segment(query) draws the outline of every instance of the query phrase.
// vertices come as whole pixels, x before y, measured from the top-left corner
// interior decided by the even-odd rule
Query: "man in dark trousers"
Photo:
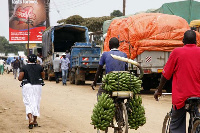
[[[186,118],[185,101],[190,97],[200,97],[200,48],[196,46],[196,34],[193,30],[189,30],[184,33],[184,36],[183,41],[184,45],[183,47],[175,48],[171,53],[162,73],[161,80],[159,85],[158,90],[155,91],[154,96],[155,99],[158,100],[158,96],[162,96],[162,89],[168,79],[169,80],[173,74],[172,88],[172,104],[173,104],[171,121],[170,125],[170,129],[171,133],[186,133]]]
[[[60,65],[60,61],[59,54],[56,54],[56,57],[53,61],[53,67],[55,75],[56,83],[59,83],[59,79]]]
[[[13,67],[14,79],[16,79],[16,77],[19,77],[19,72],[20,66],[20,62],[17,56],[16,59],[13,63]]]
[[[94,81],[91,86],[93,88],[95,86],[96,86],[97,81],[104,65],[106,65],[106,74],[112,71],[124,71],[128,69],[128,66],[126,62],[120,61],[112,58],[111,55],[111,54],[127,58],[127,55],[124,53],[118,50],[119,44],[119,40],[115,37],[114,37],[110,39],[109,44],[110,51],[106,52],[103,53],[99,63],[99,66],[96,74],[95,77]],[[100,88],[99,88],[97,96],[101,95],[104,91],[101,87],[100,85]]]

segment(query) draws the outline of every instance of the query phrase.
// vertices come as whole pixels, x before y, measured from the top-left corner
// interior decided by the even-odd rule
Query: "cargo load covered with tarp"
[[[142,11],[135,14],[146,13],[160,13],[174,15],[179,16],[185,19],[188,23],[188,24],[193,20],[200,19],[200,2],[195,1],[191,0],[188,0],[184,1],[180,1],[176,2],[168,3],[163,4],[160,8],[156,9],[149,9],[146,11]],[[125,18],[129,17],[131,15],[127,15],[125,16],[118,17],[111,19],[113,20],[108,20],[104,22],[103,27],[103,34],[107,33],[107,31],[112,21],[116,19]]]
[[[119,49],[127,54],[128,58],[135,59],[138,55],[147,50],[148,51],[171,51],[175,48],[178,47],[182,47],[183,45],[182,41],[185,30],[186,31],[190,28],[186,20],[180,17],[173,15],[164,14],[158,13],[143,13],[141,14],[133,15],[126,18],[116,19],[113,20],[110,25],[108,29],[106,38],[104,44],[104,51],[109,51],[109,42],[110,38],[114,37],[118,38],[120,42],[120,46]],[[197,32],[197,38],[199,38],[199,34]],[[198,44],[199,46],[199,40],[198,42],[197,46]]]
[[[200,19],[200,2],[199,2],[192,0],[188,0],[184,1],[181,1],[177,2],[167,3],[163,4],[160,8],[154,11],[152,11],[152,12],[168,14],[175,15],[179,16],[185,19],[188,23],[188,24],[193,20]]]

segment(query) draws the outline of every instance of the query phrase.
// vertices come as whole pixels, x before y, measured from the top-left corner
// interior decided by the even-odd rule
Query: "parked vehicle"
[[[46,77],[46,79],[51,80],[54,78],[53,65],[53,61],[57,53],[61,56],[61,54],[66,52],[66,50],[70,51],[70,66],[69,77],[70,83],[75,84],[84,84],[86,80],[93,80],[96,72],[97,70],[98,64],[100,57],[100,51],[101,53],[100,47],[96,46],[94,45],[96,44],[91,44],[89,41],[88,28],[83,26],[75,25],[59,25],[57,26],[49,27],[43,34],[42,47],[43,65]]]

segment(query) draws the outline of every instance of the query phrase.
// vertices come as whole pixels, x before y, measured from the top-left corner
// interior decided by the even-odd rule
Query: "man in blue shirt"
[[[96,73],[94,81],[91,86],[93,88],[95,86],[104,65],[106,65],[106,74],[112,71],[124,71],[128,70],[128,64],[125,62],[114,59],[111,56],[111,54],[127,58],[127,55],[124,53],[118,50],[119,44],[119,40],[115,37],[114,37],[110,39],[109,44],[110,51],[106,52],[103,53],[102,56],[100,60],[98,69]],[[103,93],[104,91],[101,87],[100,85],[100,88],[99,88],[97,96],[100,95],[101,95],[102,91]]]
[[[66,58],[66,54],[64,52],[62,55],[63,57],[60,61],[60,67],[62,71],[62,79],[63,85],[68,85],[66,84],[68,72],[70,62],[68,58]]]

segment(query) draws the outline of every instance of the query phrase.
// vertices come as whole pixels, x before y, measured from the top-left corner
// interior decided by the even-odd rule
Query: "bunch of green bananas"
[[[102,93],[103,94],[98,97],[98,101],[96,105],[94,106],[93,113],[91,117],[92,123],[90,124],[94,125],[95,128],[105,131],[105,130],[110,124],[111,123],[115,113],[115,107],[114,102],[112,98],[110,98],[108,94]]]
[[[144,125],[146,123],[145,110],[143,106],[140,104],[142,104],[142,100],[141,96],[138,95],[138,96],[135,95],[132,99],[131,98],[129,103],[128,104],[130,105],[128,105],[131,110],[132,111],[128,110],[128,120],[129,126],[132,130],[133,129],[137,130],[139,127],[140,126]]]
[[[137,77],[132,73],[124,72],[120,72],[121,71],[117,72],[112,72],[107,74],[103,76],[102,81],[102,88],[105,90],[110,92],[111,91],[131,91],[135,93],[133,94],[137,94],[140,93],[141,88],[142,80],[138,80],[140,79]]]

